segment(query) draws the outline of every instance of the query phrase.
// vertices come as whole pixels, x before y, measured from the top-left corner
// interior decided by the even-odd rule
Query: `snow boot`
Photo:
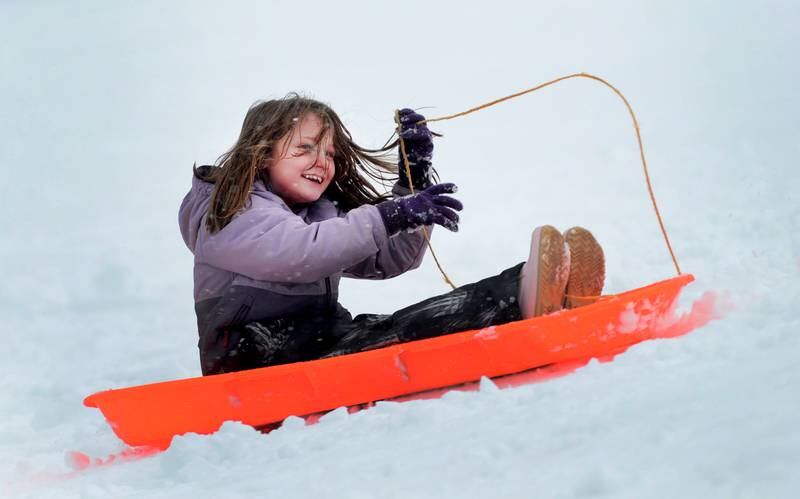
[[[529,257],[521,271],[520,276],[519,302],[522,318],[525,319],[555,312],[562,309],[565,298],[565,290],[570,272],[570,256],[569,249],[563,236],[557,229],[548,225],[536,228],[533,232]]]
[[[571,262],[565,295],[564,308],[571,309],[597,302],[602,292],[605,276],[605,263],[603,250],[590,231],[580,227],[574,227],[564,232],[564,239],[569,247]]]

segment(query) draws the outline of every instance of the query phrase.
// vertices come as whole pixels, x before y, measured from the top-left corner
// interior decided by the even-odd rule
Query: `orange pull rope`
[[[631,117],[635,130],[648,192],[666,245],[678,275],[682,273],[665,228],[654,194],[645,155],[639,124],[634,112],[629,102],[622,92],[603,78],[584,72],[580,72],[560,77],[530,88],[486,103],[455,114],[424,120],[418,123],[428,123],[448,120],[467,115],[503,102],[541,89],[562,81],[573,78],[586,78],[598,81],[616,93],[624,103]],[[411,184],[410,168],[405,153],[405,146],[402,137],[399,138],[400,146],[404,161],[407,175]],[[438,259],[434,256],[440,271],[451,286],[454,286],[439,264]],[[426,231],[426,239],[433,255],[433,249]],[[396,110],[396,122],[400,118]]]

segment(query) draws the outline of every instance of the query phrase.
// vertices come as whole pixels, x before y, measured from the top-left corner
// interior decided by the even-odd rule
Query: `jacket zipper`
[[[325,279],[326,291],[326,301],[327,307],[329,310],[333,308],[332,299],[331,284],[330,277],[326,277]]]

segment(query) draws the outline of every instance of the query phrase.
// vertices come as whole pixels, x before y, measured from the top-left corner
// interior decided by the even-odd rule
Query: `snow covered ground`
[[[800,169],[800,99],[797,94],[800,5],[792,1],[549,2],[404,2],[381,6],[342,0],[328,3],[252,2],[221,6],[188,2],[91,3],[3,2],[0,60],[0,206],[5,217],[0,245],[0,324],[4,344],[0,364],[0,495],[27,497],[704,497],[789,498],[800,490],[800,318]],[[74,450],[101,457],[124,449],[97,411],[82,407],[83,396],[99,390],[199,374],[191,286],[191,257],[178,235],[176,211],[190,180],[192,162],[211,162],[235,141],[244,112],[254,100],[302,90],[332,104],[362,144],[379,147],[391,132],[394,107],[424,107],[429,117],[455,112],[564,74],[581,71],[599,74],[624,90],[639,116],[658,200],[683,270],[697,275],[686,301],[708,290],[720,292],[731,305],[724,318],[680,339],[642,343],[607,365],[594,363],[565,378],[515,389],[449,394],[440,400],[385,404],[350,416],[340,409],[309,428],[296,418],[267,436],[233,423],[211,437],[179,437],[167,452],[150,458],[74,474],[67,455]],[[590,226],[607,249],[609,294],[672,276],[674,272],[647,198],[629,117],[616,95],[592,81],[575,80],[441,126],[435,161],[443,179],[458,183],[465,209],[459,234],[436,233],[435,245],[450,276],[460,284],[489,275],[524,259],[531,229],[541,223]],[[354,312],[386,312],[447,289],[430,260],[420,270],[386,283],[345,282],[341,300]]]

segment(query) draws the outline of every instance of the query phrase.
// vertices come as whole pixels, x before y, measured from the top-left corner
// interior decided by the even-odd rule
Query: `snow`
[[[0,7],[5,42],[0,53],[0,162],[3,166],[0,313],[4,343],[0,389],[0,495],[19,497],[639,497],[794,497],[799,486],[800,292],[800,141],[797,55],[799,4],[776,0],[746,5],[721,1],[518,3],[407,2],[384,6],[342,1],[322,4],[81,3],[4,2]],[[361,145],[378,147],[391,135],[394,108],[414,106],[430,117],[454,113],[568,73],[595,72],[625,92],[639,118],[657,200],[682,268],[698,277],[681,302],[686,307],[708,290],[729,298],[724,317],[685,337],[641,343],[609,363],[593,362],[569,376],[503,391],[484,379],[476,392],[452,392],[437,400],[379,404],[363,412],[333,411],[311,427],[294,417],[267,436],[235,423],[227,423],[216,435],[178,437],[167,452],[80,471],[80,454],[101,459],[125,450],[97,410],[82,407],[82,398],[95,391],[199,374],[192,303],[191,258],[178,233],[176,213],[190,180],[192,162],[210,163],[234,142],[245,111],[254,100],[302,90],[332,104]],[[608,258],[607,293],[619,292],[675,275],[644,186],[631,120],[617,96],[594,81],[572,80],[467,117],[437,124],[435,164],[443,180],[456,182],[464,205],[458,234],[438,229],[432,238],[444,268],[457,284],[498,273],[525,258],[535,225],[587,226],[603,244]],[[430,257],[421,269],[388,282],[343,282],[341,301],[353,312],[387,312],[447,290]]]

